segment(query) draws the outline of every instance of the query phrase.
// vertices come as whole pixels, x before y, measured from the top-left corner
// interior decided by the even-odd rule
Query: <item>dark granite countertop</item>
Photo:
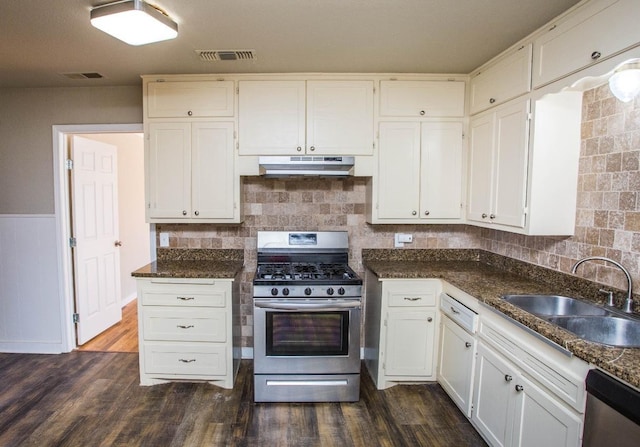
[[[437,250],[416,250],[364,249],[362,255],[364,266],[381,279],[400,278],[440,278],[531,329],[568,350],[576,356],[604,370],[640,389],[640,349],[618,348],[586,341],[567,331],[543,320],[508,303],[499,297],[505,294],[559,294],[583,299],[601,304],[597,290],[601,285],[577,277],[480,250],[457,249]],[[616,300],[621,301],[624,295],[624,291],[616,291]]]
[[[131,273],[135,277],[164,278],[234,278],[243,269],[243,250],[237,249],[160,249],[157,253],[157,260]]]

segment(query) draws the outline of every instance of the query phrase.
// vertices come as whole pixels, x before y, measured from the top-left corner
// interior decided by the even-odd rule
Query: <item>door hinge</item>
[[[73,313],[72,317],[73,321],[74,324],[78,324],[79,322],[79,314],[77,313]]]
[[[73,248],[77,246],[77,241],[75,237],[70,237],[69,240],[69,247]]]
[[[73,160],[71,159],[66,159],[65,162],[65,168],[68,170],[72,170],[73,168]]]

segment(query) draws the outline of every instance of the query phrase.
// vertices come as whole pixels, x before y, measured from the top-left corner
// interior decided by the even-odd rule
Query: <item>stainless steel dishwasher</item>
[[[618,447],[638,447],[640,440],[640,392],[600,371],[594,369],[589,372],[586,379],[587,399],[585,415],[585,423],[583,439],[583,447],[599,447],[607,445]]]

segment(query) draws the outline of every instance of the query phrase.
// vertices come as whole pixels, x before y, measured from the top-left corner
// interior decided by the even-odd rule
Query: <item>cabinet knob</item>
[[[495,219],[496,216],[494,215],[496,214],[492,214],[488,217],[491,219]]]
[[[302,150],[302,148],[303,147],[299,146],[295,149],[299,152],[303,151]]]
[[[600,58],[601,57],[601,53],[599,51],[595,51],[591,53],[591,58],[592,60],[596,60]]]
[[[425,111],[423,110],[421,110],[420,113],[421,116],[424,116],[425,115]]]
[[[482,213],[481,217],[484,219],[487,218],[487,214],[486,213]]]
[[[432,322],[433,320],[433,318],[432,317],[428,317],[427,320],[427,322]]]
[[[469,348],[473,345],[469,342],[465,342],[465,347],[467,348]]]
[[[412,215],[414,216],[417,215],[417,211],[413,210],[415,211],[412,211]]]
[[[187,211],[185,210],[183,210],[182,215],[185,216],[187,215]]]
[[[315,151],[315,146],[311,146],[310,149],[310,151]]]
[[[496,99],[494,98],[490,98],[489,100],[490,104],[494,104],[496,101]]]
[[[190,109],[187,113],[188,116],[192,116],[193,114],[193,113]]]
[[[430,210],[429,212],[428,210],[424,212],[424,215],[427,216],[430,214]]]
[[[199,216],[199,211],[196,210],[194,213],[196,216]]]
[[[512,376],[507,374],[507,375],[504,376],[505,381],[508,382],[512,381],[513,377],[512,379]]]
[[[518,392],[522,392],[524,389],[525,388],[521,385],[515,385],[515,390]]]
[[[116,242],[115,240],[114,246],[117,247],[121,247],[122,245],[122,241],[117,240]]]

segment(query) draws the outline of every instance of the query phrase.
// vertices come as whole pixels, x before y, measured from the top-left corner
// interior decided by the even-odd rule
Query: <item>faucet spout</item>
[[[625,275],[627,280],[627,296],[623,306],[622,310],[627,313],[633,313],[633,302],[632,291],[633,285],[631,276],[626,268],[616,261],[609,258],[596,256],[582,258],[574,264],[571,271],[574,275],[576,273],[578,266],[587,261],[603,261],[608,262],[619,268]]]

